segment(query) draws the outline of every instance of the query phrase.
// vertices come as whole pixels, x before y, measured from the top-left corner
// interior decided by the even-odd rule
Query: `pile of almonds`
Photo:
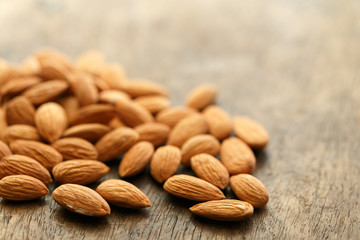
[[[83,185],[94,183],[108,173],[109,168],[105,163],[122,156],[118,171],[121,178],[125,178],[140,174],[149,164],[152,177],[159,183],[164,183],[163,188],[171,194],[181,198],[202,202],[191,207],[190,211],[205,218],[226,221],[234,221],[246,219],[253,215],[254,208],[262,208],[268,201],[268,193],[264,185],[256,178],[251,175],[256,165],[256,159],[252,149],[263,149],[267,144],[269,139],[267,131],[258,123],[248,117],[240,116],[231,119],[227,113],[218,106],[212,105],[216,101],[217,89],[211,85],[200,85],[188,94],[185,107],[170,107],[169,92],[157,83],[144,80],[131,80],[126,77],[123,69],[120,65],[106,62],[100,53],[93,51],[85,53],[72,63],[67,56],[53,50],[42,50],[29,57],[20,65],[14,66],[0,59],[0,196],[4,199],[18,201],[37,199],[49,193],[46,185],[54,181],[61,185],[52,192],[53,199],[60,205],[70,211],[89,216],[104,216],[110,214],[110,207],[108,203],[126,208],[143,208],[151,206],[150,200],[142,191],[129,182],[118,179],[111,179],[103,182],[94,190]],[[181,164],[191,167],[197,177],[182,174],[174,175]],[[226,199],[221,189],[225,189],[229,184],[234,193],[241,200]],[[216,159],[217,154],[221,160]]]

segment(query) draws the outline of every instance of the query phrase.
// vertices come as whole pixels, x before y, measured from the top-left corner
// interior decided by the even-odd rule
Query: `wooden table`
[[[105,218],[90,218],[76,215],[60,208],[49,195],[42,200],[23,203],[14,203],[2,200],[0,206],[0,239],[243,239],[360,239],[359,204],[360,192],[359,188],[360,172],[360,1],[319,0],[315,1],[278,0],[228,1],[169,1],[165,0],[147,1],[98,1],[44,0],[31,1],[13,0],[0,2],[0,57],[17,62],[44,45],[54,47],[74,57],[88,49],[94,48],[104,52],[109,61],[121,62],[127,70],[130,77],[145,77],[165,85],[171,92],[174,105],[182,105],[187,92],[199,83],[208,82],[216,84],[220,90],[219,105],[234,115],[239,114],[249,115],[262,123],[271,133],[271,142],[265,151],[257,153],[258,164],[254,175],[263,181],[270,193],[270,201],[264,209],[257,210],[249,221],[230,223],[222,223],[206,220],[193,216],[187,209],[194,203],[172,197],[162,190],[162,186],[153,181],[148,172],[128,180],[143,190],[150,198],[152,205],[150,209],[135,211],[112,207],[112,214]],[[104,178],[118,178],[116,171],[118,162],[112,162],[112,172]],[[229,198],[235,197],[228,188],[226,193]]]

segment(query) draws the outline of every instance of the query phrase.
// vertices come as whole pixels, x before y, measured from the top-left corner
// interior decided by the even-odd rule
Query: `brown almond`
[[[109,172],[110,168],[103,163],[96,160],[78,160],[70,160],[57,164],[52,170],[55,181],[62,184],[67,183],[72,183],[76,184],[85,185],[92,183],[98,180]]]
[[[197,111],[191,108],[183,107],[174,107],[172,108],[164,109],[156,115],[156,121],[167,125],[171,128],[173,128],[178,122],[187,117],[197,112]]]
[[[206,108],[203,112],[204,115],[209,127],[209,130],[210,134],[214,135],[217,139],[222,140],[228,137],[230,134],[232,130],[232,124],[231,120],[229,116],[224,110],[217,106],[211,105]]]
[[[13,175],[26,175],[34,177],[40,180],[46,184],[51,183],[52,181],[49,171],[38,162],[35,160],[29,157],[21,155],[8,155],[10,156],[3,157],[0,161],[0,179],[6,176]]]
[[[0,133],[4,131],[7,127],[7,122],[6,118],[5,109],[2,107],[0,107]]]
[[[269,135],[265,128],[257,122],[247,117],[239,116],[234,118],[234,130],[236,135],[251,147],[253,148],[260,149],[266,147],[267,144],[269,140]]]
[[[132,184],[122,180],[118,179],[111,179],[105,181],[98,186],[96,190],[104,199],[113,204],[121,207],[135,209],[150,207],[151,205],[150,201],[146,195],[142,191]]]
[[[260,208],[266,205],[269,199],[268,191],[261,181],[259,180],[255,177],[249,174],[237,174],[239,175],[232,176],[230,179],[230,184],[232,189],[238,198],[247,202],[251,204],[255,208]]]
[[[146,167],[150,162],[152,156],[154,152],[154,148],[152,144],[148,142],[144,141],[142,141],[137,143],[128,150],[125,154],[119,166],[119,175],[122,177],[130,177],[136,175],[145,169]]]
[[[58,102],[63,108],[65,111],[68,119],[71,119],[75,117],[78,113],[80,106],[80,104],[78,100],[75,96],[66,96],[68,97],[61,98]]]
[[[181,175],[175,175],[167,179],[164,185],[164,189],[171,194],[179,197],[191,200],[200,201],[205,201],[225,199],[224,194],[220,191],[221,190],[208,182],[199,178],[187,175],[179,174]]]
[[[6,117],[8,125],[21,124],[34,125],[34,121],[35,109],[31,102],[25,97],[23,96],[18,96],[9,101],[6,106]]]
[[[128,127],[125,125],[126,124],[122,122],[118,116],[115,117],[109,121],[108,126],[112,129],[114,129],[122,127]]]
[[[70,138],[63,138],[56,141],[52,144],[53,149],[54,148],[62,155],[64,160],[75,159],[92,159],[96,160],[98,157],[98,153],[95,147],[89,142],[83,139],[79,138],[72,137]]]
[[[180,147],[190,138],[200,134],[204,134],[208,131],[208,127],[205,118],[200,114],[194,114],[184,119],[177,123],[177,124],[171,131],[168,138],[168,144]]]
[[[126,81],[126,77],[124,69],[118,64],[106,64],[101,70],[100,77],[110,88],[111,89],[120,90],[125,83]]]
[[[156,181],[160,183],[164,182],[166,180],[174,174],[177,170],[180,164],[181,160],[181,152],[179,148],[174,146],[168,145],[167,146],[159,147],[155,152],[151,160],[150,169],[151,174]]]
[[[9,148],[7,144],[0,140],[0,161],[3,157],[11,155],[12,153]]]
[[[135,127],[141,124],[154,121],[153,117],[149,111],[139,104],[131,100],[121,100],[116,103],[116,109],[122,121],[127,125],[131,127]]]
[[[99,96],[98,91],[92,78],[90,75],[83,73],[78,73],[71,75],[71,85],[75,95],[77,98],[81,106],[84,106],[97,103],[99,98]]]
[[[253,152],[249,146],[245,143],[239,139],[235,137],[231,137],[223,141],[221,147],[220,152],[221,160],[224,165],[232,176],[240,173],[252,173],[256,166],[256,159]]]
[[[52,81],[48,81],[40,83],[26,90],[22,95],[26,97],[30,100],[30,102],[36,105],[37,105],[50,101],[54,99],[58,96],[60,95],[68,89],[69,85],[68,83],[62,80],[50,80]]]
[[[137,142],[139,138],[139,134],[134,130],[130,128],[125,127],[121,128],[118,128],[109,132],[105,135],[97,142],[95,146],[99,154],[98,160],[104,162],[111,160],[121,155]]]
[[[183,144],[181,149],[182,155],[182,163],[187,166],[189,166],[191,157],[201,153],[206,153],[215,156],[219,153],[220,149],[220,144],[218,140],[213,136],[208,134],[201,134],[190,138]]]
[[[116,113],[114,107],[114,106],[102,104],[91,104],[93,105],[88,105],[83,107],[79,109],[77,113],[70,118],[69,121],[70,125],[75,125],[85,123],[97,123],[106,124],[114,117]]]
[[[130,96],[126,93],[122,91],[118,90],[104,90],[106,91],[102,91],[99,96],[100,101],[104,103],[115,104],[119,101],[124,100],[130,100]]]
[[[39,76],[40,74],[41,65],[40,64],[38,60],[35,56],[28,56],[30,57],[26,57],[22,62],[22,66],[27,75],[32,76]]]
[[[159,123],[153,122],[149,122],[136,126],[133,130],[137,131],[140,137],[139,140],[142,141],[146,141],[150,142],[156,147],[161,145],[165,143],[168,137],[170,130],[170,129],[167,125]]]
[[[155,95],[168,96],[169,94],[167,90],[163,88],[164,87],[160,85],[150,81],[144,80],[133,80],[127,82],[121,86],[121,90],[122,90],[127,93],[132,97],[135,98],[143,96]]]
[[[36,52],[35,56],[39,64],[42,66],[48,63],[49,62],[56,62],[69,69],[71,65],[68,56],[54,49],[48,48],[46,49],[41,49],[41,50]]]
[[[208,84],[204,84],[195,88],[189,93],[187,97],[186,104],[187,106],[198,110],[202,110],[203,109],[209,105],[215,102],[216,97],[217,93],[217,89],[213,86]]]
[[[62,63],[57,60],[53,59],[48,59],[50,60],[44,61],[42,62],[40,66],[40,76],[45,79],[48,80],[52,80],[57,79],[65,81],[68,80],[68,76],[70,72],[69,68]]]
[[[106,201],[95,191],[90,188],[83,186],[75,184],[63,184],[54,190],[52,194],[53,199],[61,206],[70,211],[80,214],[88,216],[95,216],[99,217],[109,215],[111,211],[110,207]]]
[[[92,75],[93,79],[95,85],[98,90],[98,91],[102,92],[101,91],[109,90],[111,89],[109,85],[104,80],[99,77],[95,75]]]
[[[4,177],[0,181],[0,197],[7,200],[18,201],[34,200],[46,195],[50,192],[49,191],[43,182],[33,177],[25,175],[13,175]]]
[[[244,220],[250,218],[253,214],[254,209],[251,204],[243,201],[228,199],[222,200],[215,200],[197,204],[190,208],[189,208],[191,212],[202,217],[209,219],[220,221],[239,221]]]
[[[67,129],[62,136],[67,137],[75,137],[84,139],[90,142],[95,142],[105,135],[106,134],[111,130],[108,126],[102,124],[94,123],[90,123],[86,124],[82,124],[76,125]]]
[[[103,54],[98,51],[94,50],[91,50],[84,53],[80,56],[77,59],[75,63],[75,67],[79,70],[96,75],[100,75],[105,65],[105,60]]]
[[[170,102],[168,98],[163,96],[142,96],[144,97],[139,97],[134,100],[134,101],[142,106],[147,109],[150,113],[155,114],[169,107],[170,106]]]
[[[7,96],[13,96],[19,94],[25,90],[41,82],[42,81],[40,78],[36,77],[20,77],[22,78],[13,79],[10,81],[9,81],[1,87],[0,94],[2,97]]]
[[[12,125],[3,130],[2,135],[2,140],[6,143],[8,144],[13,141],[19,139],[29,140],[40,141],[40,137],[38,133],[37,129],[32,126],[28,125],[16,124],[17,125]]]

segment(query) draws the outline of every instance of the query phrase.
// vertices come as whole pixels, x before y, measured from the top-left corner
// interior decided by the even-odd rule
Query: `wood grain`
[[[149,175],[148,171],[137,177],[128,179],[148,195],[152,203],[152,208],[136,211],[112,207],[112,214],[105,218],[91,218],[79,216],[61,209],[48,195],[45,199],[24,203],[17,203],[1,200],[0,209],[0,239],[359,239],[360,235],[360,191],[359,187],[360,171],[359,151],[360,147],[360,1],[319,0],[315,1],[276,0],[232,1],[167,1],[163,0],[143,1],[92,1],[78,0],[28,1],[0,1],[0,57],[16,62],[43,46],[51,46],[67,53],[73,57],[90,48],[100,49],[110,61],[122,62],[131,78],[146,77],[166,86],[172,94],[172,100],[175,105],[183,104],[187,92],[199,83],[208,82],[217,85],[220,89],[219,105],[227,110],[231,115],[242,114],[252,117],[262,123],[270,131],[271,141],[265,151],[257,152],[258,165],[254,175],[263,181],[270,193],[270,201],[264,209],[256,210],[253,217],[247,221],[235,223],[221,223],[205,220],[192,215],[188,209],[193,203],[169,196]],[[112,172],[103,179],[118,178],[116,171],[118,162],[112,162]],[[231,198],[235,197],[228,189],[224,192]]]

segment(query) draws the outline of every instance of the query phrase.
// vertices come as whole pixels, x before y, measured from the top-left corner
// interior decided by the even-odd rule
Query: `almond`
[[[217,155],[219,153],[220,149],[220,144],[219,142],[214,136],[206,134],[201,134],[190,138],[183,144],[181,149],[182,155],[182,163],[187,166],[189,166],[191,157],[201,153],[207,153],[213,156]]]
[[[0,179],[6,176],[13,175],[26,175],[34,177],[42,181],[43,183],[47,184],[52,182],[51,176],[47,169],[38,162],[32,158],[21,155],[8,155],[10,156],[3,157],[0,161]]]
[[[90,123],[86,124],[82,124],[76,125],[66,130],[63,135],[65,137],[75,137],[84,139],[90,142],[95,142],[98,140],[110,131],[110,127],[107,126],[102,124],[94,123]]]
[[[40,78],[36,77],[20,77],[22,78],[13,79],[2,86],[0,92],[0,96],[4,97],[5,96],[13,96],[19,94],[28,88],[33,86],[41,82],[42,81]]]
[[[40,71],[40,76],[45,79],[48,80],[52,80],[56,79],[63,80],[68,80],[68,74],[70,73],[69,69],[56,59],[48,59],[47,61],[43,61],[41,64]]]
[[[17,125],[12,125],[3,130],[2,135],[2,139],[4,142],[8,144],[13,141],[19,139],[32,140],[36,141],[40,141],[40,137],[37,130],[33,127],[28,125],[15,124]]]
[[[150,207],[151,205],[150,201],[146,195],[142,191],[132,184],[122,180],[116,179],[111,179],[105,181],[98,186],[96,190],[104,199],[113,204],[121,207],[134,209]]]
[[[103,163],[95,160],[86,160],[80,159],[82,160],[70,160],[57,164],[52,170],[53,175],[56,182],[63,184],[64,183],[73,183],[82,185],[86,185],[94,182],[104,176],[109,172],[110,168]]]
[[[182,107],[174,107],[172,108],[165,109],[158,113],[156,117],[156,121],[167,125],[171,128],[173,128],[178,122],[187,117],[197,112],[193,109],[192,108]]]
[[[160,183],[164,182],[166,180],[174,174],[177,170],[180,164],[181,160],[181,152],[179,148],[174,146],[168,145],[167,146],[159,147],[155,152],[152,157],[150,166],[151,174],[156,181]]]
[[[18,96],[13,99],[7,103],[6,108],[6,117],[8,125],[21,124],[34,125],[34,119],[35,109],[31,102],[25,97],[23,96]]]
[[[0,132],[3,132],[7,127],[7,123],[5,111],[1,106],[0,109]]]
[[[216,187],[208,182],[196,177],[180,174],[182,175],[175,175],[171,177],[166,181],[164,185],[164,189],[171,194],[175,195],[175,196],[191,200],[200,201],[220,200],[225,198],[224,194]]]
[[[222,162],[227,169],[231,175],[242,173],[251,173],[254,171],[256,164],[256,159],[250,147],[245,143],[239,139],[235,137],[231,137],[223,141],[221,147],[220,154]]]
[[[115,115],[115,110],[113,106],[102,104],[91,104],[93,105],[88,105],[81,108],[78,111],[74,116],[69,119],[70,125],[75,125],[83,123],[96,123],[107,124]]]
[[[229,182],[229,174],[227,170],[218,159],[208,154],[204,153],[193,156],[191,159],[191,167],[192,169],[198,177],[209,182],[214,185],[222,189],[224,189],[228,186]]]
[[[203,112],[204,115],[209,127],[209,130],[210,134],[214,135],[217,139],[222,140],[228,137],[230,134],[232,130],[232,124],[231,120],[229,116],[224,110],[217,106],[211,105],[206,108]]]
[[[177,123],[177,124],[171,131],[168,138],[168,144],[180,147],[189,139],[194,136],[201,134],[205,134],[208,130],[208,127],[205,119],[202,115],[198,114],[194,114],[184,119]]]
[[[102,91],[109,90],[111,89],[109,85],[104,80],[99,77],[95,75],[92,75],[93,80],[95,85],[98,90],[98,91]]]
[[[153,122],[149,122],[136,126],[133,130],[137,131],[140,137],[139,140],[142,141],[146,141],[150,142],[156,147],[165,143],[168,137],[170,130],[170,129],[167,125],[159,123]]]
[[[266,130],[266,129],[257,122],[247,117],[239,116],[234,118],[234,130],[236,135],[251,147],[254,148],[259,149],[264,148],[267,144],[269,140],[269,135]]]
[[[72,75],[71,76],[71,85],[74,92],[81,106],[83,106],[97,103],[99,98],[99,96],[98,91],[92,78],[90,75],[83,73],[77,73]]]
[[[70,211],[80,214],[88,216],[105,216],[110,214],[110,207],[106,201],[95,191],[87,187],[75,184],[63,184],[54,190],[52,194],[53,199],[61,206]]]
[[[153,117],[149,111],[139,104],[133,101],[123,99],[125,100],[121,100],[116,103],[116,109],[122,121],[127,125],[131,127],[135,127],[141,124],[148,122],[154,121]]]
[[[22,95],[26,97],[30,100],[30,102],[36,105],[38,105],[54,99],[58,96],[60,95],[68,89],[69,85],[68,83],[62,80],[50,80],[52,81],[48,81],[40,83],[26,90]]]
[[[213,86],[208,84],[204,84],[195,88],[188,94],[186,102],[187,106],[198,110],[202,110],[203,109],[214,102],[216,98],[217,93],[217,89]]]
[[[20,201],[32,200],[40,198],[46,195],[50,192],[49,191],[43,182],[33,177],[25,175],[12,175],[4,177],[0,181],[0,197],[7,200]]]
[[[0,161],[3,157],[8,156],[12,154],[7,144],[0,140]]]
[[[46,168],[46,169],[51,170],[54,166],[62,161],[62,155],[53,148],[50,146],[39,142],[27,140],[15,140],[17,141],[13,141],[10,145],[11,151],[15,154],[17,154],[27,156],[33,158]]]
[[[60,139],[56,141],[52,144],[52,147],[56,149],[63,157],[64,160],[75,159],[92,159],[96,160],[98,157],[98,153],[95,147],[89,142],[85,140],[80,138],[76,138],[72,137],[73,138],[66,138]]]
[[[142,96],[144,97],[139,97],[134,100],[134,101],[142,106],[147,109],[150,113],[155,114],[169,107],[170,106],[170,102],[168,98],[163,96]]]
[[[78,101],[76,97],[72,96],[68,96],[63,98],[62,98],[57,102],[61,105],[65,111],[68,119],[73,119],[78,113],[80,107],[80,103]]]
[[[121,127],[128,127],[125,125],[126,124],[122,122],[119,117],[115,116],[117,117],[115,117],[109,121],[108,125],[111,129],[115,129]]]
[[[121,86],[121,90],[122,90],[130,95],[131,97],[136,98],[142,96],[156,95],[167,96],[169,95],[168,91],[165,89],[160,85],[150,81],[144,80],[133,80],[127,82],[123,85]]]
[[[106,64],[101,70],[100,77],[111,89],[115,89],[118,90],[122,88],[126,81],[126,77],[124,69],[120,65],[116,64]]]
[[[132,146],[124,156],[119,166],[119,175],[122,177],[128,177],[133,176],[139,173],[144,170],[149,163],[154,152],[154,148],[152,144],[148,142],[144,141],[141,141]]]
[[[56,62],[61,65],[67,67],[65,68],[70,68],[70,61],[68,57],[64,54],[54,49],[42,49],[35,54],[35,56],[37,60],[42,67],[44,65],[48,62]]]
[[[90,50],[79,56],[75,63],[75,67],[79,70],[96,75],[100,75],[105,65],[105,60],[103,55],[99,52],[94,50]]]
[[[95,146],[99,154],[98,160],[105,162],[113,159],[119,156],[129,149],[132,146],[136,143],[139,138],[139,134],[134,130],[130,128],[122,127],[124,128],[119,128],[111,131],[105,135],[97,142]]]
[[[259,180],[255,177],[249,174],[237,174],[239,175],[232,176],[230,179],[230,184],[232,189],[238,198],[247,202],[251,204],[255,208],[260,208],[266,205],[269,199],[268,191],[261,181]]]
[[[254,209],[252,205],[246,202],[237,200],[223,199],[225,200],[217,200],[200,203],[189,208],[191,212],[202,217],[214,220],[223,221],[239,221],[247,219],[251,217],[253,213]]]
[[[49,102],[41,105],[35,112],[35,123],[37,127],[39,134],[46,140],[51,143],[55,141],[61,137],[63,133],[67,126],[67,117],[65,112],[63,108],[58,104],[53,102]]]
[[[100,101],[104,103],[116,104],[117,102],[125,99],[126,100],[130,100],[130,96],[126,93],[119,90],[104,90],[106,91],[102,91],[99,96]]]

